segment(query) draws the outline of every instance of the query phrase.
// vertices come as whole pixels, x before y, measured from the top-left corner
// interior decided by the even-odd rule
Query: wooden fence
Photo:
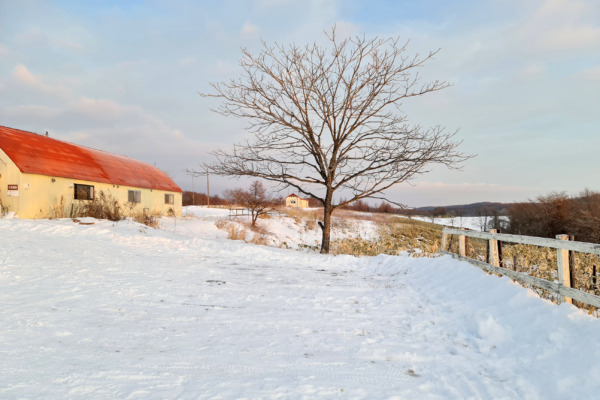
[[[579,252],[600,255],[600,244],[595,244],[575,241],[567,235],[559,235],[554,239],[498,233],[496,229],[489,232],[470,231],[464,228],[458,229],[444,227],[442,236],[441,254],[449,255],[457,259],[468,262],[489,272],[507,276],[522,283],[557,293],[561,302],[573,303],[574,300],[600,308],[600,297],[572,287],[571,282],[574,282],[572,275],[573,267],[572,263],[573,257],[572,252]],[[557,261],[558,283],[538,278],[502,267],[502,242],[517,243],[557,249]],[[487,258],[486,262],[472,259],[467,257],[467,245],[468,237],[483,239],[488,241]],[[447,251],[452,235],[458,236],[458,254]]]

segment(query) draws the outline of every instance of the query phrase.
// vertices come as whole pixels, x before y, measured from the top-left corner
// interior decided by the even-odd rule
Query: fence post
[[[575,256],[575,252],[571,250],[569,252],[569,260],[570,282],[570,287],[574,289],[577,289],[576,275]],[[573,235],[569,235],[569,241],[574,241],[575,239]],[[572,300],[572,305],[573,303],[575,306],[579,306],[578,305],[576,300]]]
[[[462,235],[459,235],[459,255],[465,257],[466,257],[466,244],[467,246],[466,236]],[[461,228],[461,230],[466,230],[466,228]]]
[[[569,250],[561,249],[557,249],[557,260],[558,276],[559,284],[567,287],[571,287],[570,271],[569,264]],[[559,294],[560,303],[565,302],[572,304],[572,299]],[[555,239],[569,241],[569,235],[557,235]]]
[[[449,240],[448,241],[449,234],[445,233],[443,233],[442,236],[441,250],[445,251],[449,251],[449,249],[447,249],[448,244]]]
[[[490,264],[495,266],[500,267],[500,260],[499,241],[490,239],[489,244]],[[498,229],[492,229],[491,228],[490,233],[498,233]]]

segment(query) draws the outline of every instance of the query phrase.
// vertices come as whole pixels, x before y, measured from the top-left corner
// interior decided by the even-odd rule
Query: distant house
[[[308,200],[300,197],[293,193],[286,197],[286,207],[299,207],[304,208],[308,207]]]
[[[93,200],[100,191],[118,200],[126,210],[159,213],[173,212],[177,215],[181,215],[182,207],[182,191],[174,181],[156,167],[134,159],[50,138],[46,136],[11,128],[0,126],[0,199],[3,211],[14,211],[21,219],[48,218],[51,207],[56,204],[72,205]]]

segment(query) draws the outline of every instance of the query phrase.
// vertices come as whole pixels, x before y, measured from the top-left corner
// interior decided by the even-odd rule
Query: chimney
[[[48,137],[49,137],[49,134],[47,130],[45,136]]]

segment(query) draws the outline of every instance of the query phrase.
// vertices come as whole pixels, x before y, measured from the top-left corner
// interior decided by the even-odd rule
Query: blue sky
[[[208,110],[217,103],[196,93],[209,91],[209,82],[238,77],[237,63],[243,46],[255,52],[260,49],[260,41],[303,44],[315,41],[327,44],[323,32],[336,24],[339,35],[395,36],[410,40],[409,53],[423,53],[441,48],[440,54],[421,71],[424,78],[446,80],[454,86],[402,105],[412,122],[427,126],[442,125],[459,131],[463,151],[479,155],[466,163],[462,172],[437,168],[408,185],[400,185],[387,193],[392,200],[411,205],[444,205],[486,201],[518,201],[554,190],[577,192],[585,187],[600,191],[600,2],[593,0],[403,1],[313,1],[309,0],[207,1],[5,1],[0,0],[0,124],[41,133],[48,130],[53,137],[141,159],[176,172],[176,181],[183,189],[191,189],[191,180],[181,171],[210,159],[206,151],[229,146],[245,137],[244,122],[225,118]],[[244,183],[216,177],[211,183],[212,193]],[[195,189],[204,190],[204,180],[199,180]]]

